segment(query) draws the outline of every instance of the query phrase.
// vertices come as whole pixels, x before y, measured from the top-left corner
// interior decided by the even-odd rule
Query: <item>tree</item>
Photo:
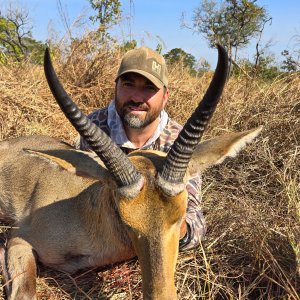
[[[232,58],[232,51],[235,50],[235,59],[238,48],[245,47],[253,37],[262,32],[265,24],[271,20],[264,8],[257,5],[255,0],[226,0],[220,3],[214,0],[203,0],[198,8],[196,8],[193,13],[192,29],[204,35],[208,41],[210,47],[215,47],[216,42],[226,46],[230,58]],[[183,26],[187,27],[188,26],[183,23]]]
[[[10,6],[4,14],[0,13],[0,61],[3,62],[5,57],[13,57],[15,60],[20,61],[24,58],[30,57],[31,61],[35,63],[39,63],[42,62],[43,53],[45,46],[44,44],[33,39],[32,34],[32,27],[30,26],[30,22],[28,12],[20,8]]]
[[[167,53],[163,55],[167,62],[171,65],[177,63],[181,63],[183,68],[186,68],[193,74],[197,73],[195,69],[196,61],[195,57],[191,54],[187,53],[183,50],[180,48],[174,48]]]
[[[121,11],[120,6],[121,8],[121,2],[118,0],[89,0],[90,3],[92,7],[97,13],[95,16],[91,16],[90,18],[94,23],[98,22],[99,24],[97,31],[100,35],[101,40],[108,36],[107,30],[118,22],[120,18]]]
[[[245,75],[249,78],[256,78],[260,79],[264,81],[268,81],[272,80],[281,74],[280,70],[276,65],[274,55],[270,54],[263,54],[259,56],[258,60],[254,63],[247,59],[243,59],[239,60],[233,64],[232,74],[237,77],[241,75],[241,74]]]
[[[299,60],[300,53],[298,53],[298,58],[293,57],[288,50],[283,50],[281,53],[282,56],[284,56],[284,59],[282,63],[281,69],[287,72],[295,72],[300,70],[300,58]]]
[[[260,56],[259,59],[257,66],[254,68],[253,69],[255,73],[254,75],[255,75],[259,78],[265,80],[272,80],[278,76],[280,75],[280,71],[278,67],[274,64],[275,60],[274,56],[272,55],[267,55],[263,56]]]
[[[203,58],[201,58],[198,63],[197,65],[198,65],[197,67],[198,75],[202,75],[207,72],[211,69],[211,66],[207,60]]]
[[[120,50],[123,52],[121,53],[125,53],[130,50],[135,49],[137,45],[137,41],[135,40],[130,40],[132,41],[127,41],[123,43],[120,46]]]

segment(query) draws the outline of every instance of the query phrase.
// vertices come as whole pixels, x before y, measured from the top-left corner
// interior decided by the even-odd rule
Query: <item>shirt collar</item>
[[[108,114],[107,123],[110,130],[110,137],[115,143],[121,147],[132,149],[137,149],[137,147],[129,141],[126,134],[121,120],[116,110],[115,105],[114,99],[108,106]],[[146,149],[150,145],[154,143],[160,135],[165,128],[167,124],[168,120],[168,115],[165,110],[162,110],[160,114],[160,121],[154,133],[148,140],[140,149]]]

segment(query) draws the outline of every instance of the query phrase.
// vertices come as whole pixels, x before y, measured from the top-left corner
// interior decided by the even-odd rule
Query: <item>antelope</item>
[[[0,142],[0,219],[12,227],[7,244],[2,245],[0,259],[6,283],[6,292],[9,299],[36,299],[37,260],[46,266],[72,273],[84,268],[98,267],[124,261],[137,256],[141,266],[143,299],[159,300],[178,299],[174,279],[178,251],[180,227],[187,208],[186,182],[191,174],[204,171],[208,167],[221,163],[226,157],[234,157],[246,143],[250,142],[260,133],[261,127],[239,133],[232,133],[199,143],[206,127],[217,105],[226,81],[228,58],[225,50],[218,45],[218,64],[210,85],[202,100],[183,128],[168,154],[158,151],[135,151],[126,156],[110,138],[86,117],[68,95],[59,81],[51,62],[49,51],[45,51],[44,68],[49,86],[57,102],[68,119],[82,137],[87,141],[93,152],[80,151],[65,143],[47,136],[32,136],[10,139]]]

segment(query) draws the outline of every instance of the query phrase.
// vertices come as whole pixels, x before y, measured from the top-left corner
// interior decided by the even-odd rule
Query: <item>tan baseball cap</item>
[[[132,72],[137,73],[145,77],[150,80],[153,84],[159,88],[166,87],[168,86],[168,74],[165,60],[163,56],[149,48],[143,46],[139,48],[128,51],[123,57],[117,74],[116,80],[122,75],[126,73]]]

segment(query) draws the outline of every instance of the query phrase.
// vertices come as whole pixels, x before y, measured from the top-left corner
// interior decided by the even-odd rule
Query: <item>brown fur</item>
[[[17,228],[13,229],[6,250],[6,259],[1,259],[7,283],[7,291],[10,299],[35,299],[36,259],[51,267],[69,272],[74,272],[80,269],[104,265],[123,261],[137,255],[142,269],[144,299],[157,299],[164,300],[177,298],[174,277],[178,248],[180,227],[186,211],[187,201],[187,194],[186,190],[172,196],[164,192],[157,183],[157,173],[161,168],[165,154],[158,151],[137,151],[128,156],[144,178],[144,186],[135,198],[127,199],[119,193],[116,185],[103,165],[93,154],[77,151],[65,144],[47,137],[24,137],[0,142],[0,215],[2,220]],[[260,129],[217,138],[199,145],[195,153],[200,153],[201,157],[195,154],[191,161],[188,174],[220,162],[226,157],[238,152],[245,143],[250,141],[259,133]]]

